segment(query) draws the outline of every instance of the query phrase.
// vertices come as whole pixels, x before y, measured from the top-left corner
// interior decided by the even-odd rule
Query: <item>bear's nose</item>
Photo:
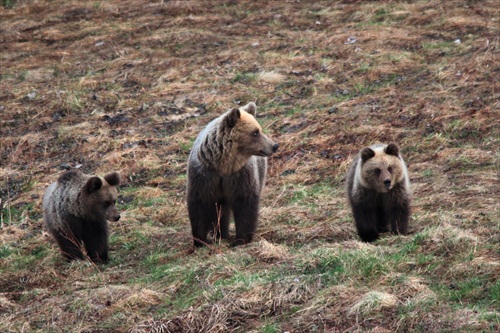
[[[387,179],[385,181],[384,179],[384,184],[388,189],[391,185],[391,180]]]
[[[278,150],[279,144],[277,143],[275,144],[274,144],[272,148],[273,152],[276,152]]]
[[[119,214],[116,218],[116,221],[119,221],[121,216]]]

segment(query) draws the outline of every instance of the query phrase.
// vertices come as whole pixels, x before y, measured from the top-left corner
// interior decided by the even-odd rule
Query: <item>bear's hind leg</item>
[[[259,202],[259,196],[255,195],[254,196],[244,197],[240,197],[235,200],[232,206],[232,211],[234,216],[236,231],[236,235],[235,239],[231,244],[232,247],[249,243],[250,243],[256,230],[258,220]]]
[[[201,247],[207,244],[207,235],[211,227],[215,225],[217,218],[216,203],[205,203],[201,201],[188,201],[188,210],[192,231],[193,241],[194,247]]]

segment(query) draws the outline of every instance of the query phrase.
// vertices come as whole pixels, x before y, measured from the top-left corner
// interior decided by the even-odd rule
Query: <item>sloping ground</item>
[[[0,137],[0,332],[313,332],[368,331],[381,332],[498,331],[500,294],[498,150],[499,86],[499,9],[497,1],[336,2],[280,1],[40,1],[1,1],[0,14]],[[281,143],[279,152],[270,159],[269,182],[263,199],[257,239],[252,244],[231,250],[225,242],[193,252],[185,202],[186,161],[193,139],[205,124],[228,108],[251,101],[258,103],[258,119],[268,134]],[[111,225],[111,264],[102,267],[83,262],[65,263],[42,226],[41,197],[46,186],[68,167],[99,175],[117,169],[126,178],[119,196],[123,219]],[[344,175],[352,158],[361,147],[377,142],[398,142],[409,165],[414,195],[410,236],[386,236],[372,245],[359,242],[343,192]]]

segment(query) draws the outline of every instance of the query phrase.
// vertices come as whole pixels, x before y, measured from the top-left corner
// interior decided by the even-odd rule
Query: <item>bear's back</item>
[[[43,211],[47,224],[51,230],[59,228],[62,221],[62,216],[69,214],[73,214],[79,208],[75,206],[77,200],[78,194],[81,190],[85,182],[88,177],[80,172],[76,171],[67,171],[60,176],[57,181],[49,185],[44,194],[42,203]]]
[[[44,194],[43,198],[43,202],[42,204],[44,211],[49,208],[51,202],[51,198],[54,193],[57,186],[57,182],[54,182],[48,186]]]
[[[207,136],[211,135],[217,131],[217,127],[221,121],[223,115],[222,115],[212,120],[200,133],[199,133],[194,142],[188,159],[188,163],[193,163],[196,165],[203,163],[199,158],[200,149],[207,139]]]

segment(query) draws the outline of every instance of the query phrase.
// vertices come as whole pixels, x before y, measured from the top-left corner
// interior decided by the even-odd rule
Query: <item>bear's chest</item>
[[[212,198],[218,201],[229,201],[233,198],[246,195],[255,192],[258,186],[255,181],[255,177],[245,168],[230,175],[226,175],[222,176],[218,174],[213,174],[207,187],[211,189],[211,194]]]

